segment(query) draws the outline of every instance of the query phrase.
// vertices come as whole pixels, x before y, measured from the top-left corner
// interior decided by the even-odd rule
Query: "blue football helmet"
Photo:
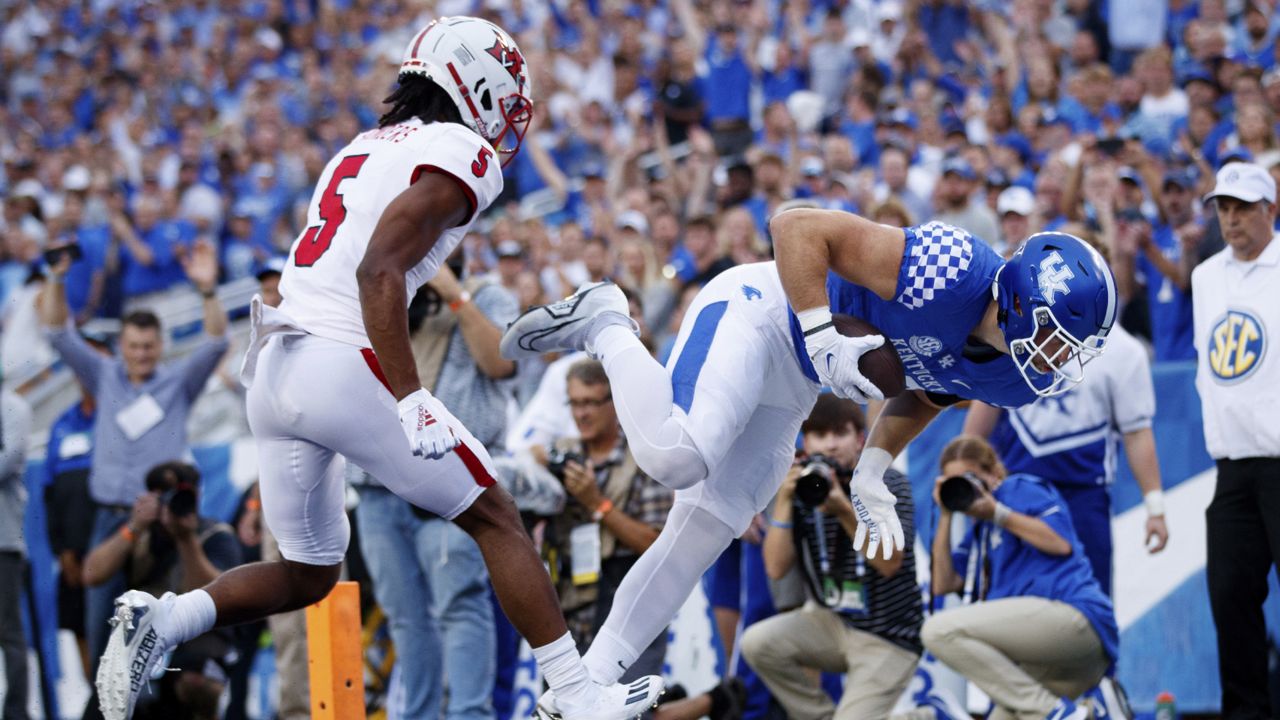
[[[1066,392],[1083,380],[1083,366],[1103,352],[1108,334],[1116,319],[1118,302],[1114,276],[1098,251],[1079,238],[1066,233],[1045,232],[1031,235],[998,272],[992,289],[998,308],[998,321],[1011,356],[1027,384],[1042,398]]]

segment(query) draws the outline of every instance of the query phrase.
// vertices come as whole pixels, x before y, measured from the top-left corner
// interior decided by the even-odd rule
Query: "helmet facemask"
[[[1102,353],[1105,347],[1106,335],[1094,335],[1082,340],[1073,337],[1058,321],[1049,307],[1040,306],[1033,309],[1033,330],[1029,336],[1008,341],[1011,356],[1023,378],[1039,397],[1052,397],[1069,391],[1084,380],[1084,366]],[[1043,388],[1038,386],[1039,379],[1046,375],[1053,377],[1051,383]]]

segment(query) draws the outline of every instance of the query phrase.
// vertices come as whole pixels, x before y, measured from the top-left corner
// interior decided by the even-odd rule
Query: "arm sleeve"
[[[210,375],[214,372],[230,345],[226,337],[206,339],[188,356],[180,361],[177,369],[182,378],[183,388],[188,401],[193,401],[201,392]]]
[[[59,355],[91,393],[96,394],[98,390],[98,381],[105,365],[113,361],[98,353],[83,340],[69,320],[65,327],[47,330],[48,341]]]

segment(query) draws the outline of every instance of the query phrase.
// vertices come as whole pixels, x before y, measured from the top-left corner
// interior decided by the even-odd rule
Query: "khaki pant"
[[[1036,597],[1021,597],[984,602],[939,613],[926,620],[921,633],[926,648],[947,665],[978,685],[997,705],[990,720],[1042,720],[1062,696],[1075,699],[1101,681],[1109,663],[1098,636],[1084,614],[1067,604]]]
[[[278,720],[306,720],[310,719],[309,675],[305,609],[269,616],[267,620],[275,650],[280,694],[278,712]],[[264,561],[279,561],[281,557],[276,539],[264,523],[262,555]]]
[[[775,616],[747,628],[740,643],[744,656],[793,720],[882,720],[888,717],[896,701],[913,677],[919,656],[877,636],[851,627],[836,613],[811,601],[802,608]],[[813,670],[847,674],[845,691],[837,708],[818,683]]]

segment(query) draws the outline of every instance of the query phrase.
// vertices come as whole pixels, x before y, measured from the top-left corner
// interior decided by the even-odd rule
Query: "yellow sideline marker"
[[[311,717],[315,720],[349,720],[365,718],[363,664],[361,640],[361,621],[358,582],[343,581],[338,583],[326,598],[306,608],[311,704]]]

